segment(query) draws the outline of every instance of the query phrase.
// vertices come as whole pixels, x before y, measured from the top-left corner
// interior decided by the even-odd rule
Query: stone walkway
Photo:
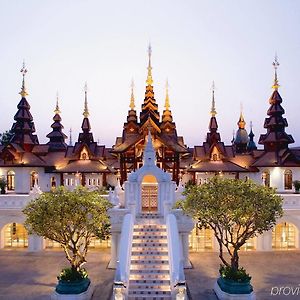
[[[25,251],[16,251],[0,250],[0,300],[49,300],[56,284],[56,277],[62,267],[68,265],[62,251],[45,251],[37,253],[29,253]],[[257,295],[257,300],[293,300],[300,299],[300,251],[291,251],[289,252],[249,252],[241,254],[241,263],[253,277],[252,281]],[[219,261],[217,253],[191,253],[191,260],[195,269],[186,270],[186,277],[193,300],[216,300],[212,288],[215,280],[218,275]],[[86,266],[89,272],[90,277],[95,286],[95,290],[93,300],[108,300],[111,292],[114,275],[114,270],[110,270],[106,268],[109,260],[109,249],[101,250],[91,251],[88,257],[88,262]],[[297,293],[292,297],[292,288]],[[273,287],[273,296],[270,295]]]

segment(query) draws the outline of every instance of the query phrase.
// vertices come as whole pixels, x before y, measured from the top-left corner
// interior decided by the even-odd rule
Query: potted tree
[[[292,182],[294,183],[293,184],[295,189],[295,193],[297,193],[297,195],[300,191],[300,180],[296,180]]]
[[[0,178],[0,192],[1,194],[5,194],[6,192],[7,181],[6,180],[4,176],[3,176],[1,177]]]
[[[253,288],[250,282],[251,278],[244,268],[240,267],[239,262],[239,251],[248,239],[271,229],[276,223],[276,219],[282,216],[283,212],[282,207],[282,198],[275,194],[275,190],[255,183],[251,181],[247,181],[221,178],[216,176],[209,180],[207,183],[200,186],[190,186],[185,192],[186,198],[180,205],[184,211],[196,220],[199,228],[211,228],[213,231],[219,246],[219,257],[222,263],[219,270],[220,275],[216,282],[214,289],[219,299],[255,299]],[[224,256],[224,250],[228,253],[230,259]]]
[[[111,205],[107,199],[103,198],[99,192],[95,191],[90,191],[83,187],[79,186],[74,191],[70,191],[63,187],[56,188],[50,192],[41,194],[38,198],[31,201],[25,208],[23,212],[26,216],[25,226],[29,232],[36,234],[57,242],[61,245],[71,266],[62,270],[58,277],[58,282],[55,292],[52,296],[52,299],[64,299],[64,295],[72,295],[72,300],[81,299],[82,294],[86,295],[85,300],[91,296],[92,290],[87,272],[83,267],[86,262],[86,257],[90,243],[93,237],[104,239],[108,238],[110,226],[109,217],[107,212]]]

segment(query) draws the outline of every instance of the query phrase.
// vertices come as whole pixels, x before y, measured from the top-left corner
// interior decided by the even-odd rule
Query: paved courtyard
[[[63,266],[67,266],[66,260],[62,251],[47,251],[36,253],[29,253],[25,251],[18,251],[0,250],[0,300],[49,300],[51,292],[53,291],[56,283],[56,277]],[[241,253],[241,263],[253,277],[252,281],[256,292],[258,300],[279,300],[300,299],[300,251],[294,251],[290,252],[265,252]],[[218,274],[219,260],[216,253],[192,253],[191,258],[194,268],[186,271],[186,277],[193,300],[215,300],[216,298],[213,293],[212,287]],[[95,286],[95,290],[93,300],[107,300],[111,292],[114,270],[110,270],[106,268],[109,260],[109,249],[104,250],[92,251],[89,255],[86,267],[89,271],[90,277]],[[292,296],[292,287],[296,295]],[[275,295],[271,296],[272,287]],[[279,293],[280,286],[282,289]]]

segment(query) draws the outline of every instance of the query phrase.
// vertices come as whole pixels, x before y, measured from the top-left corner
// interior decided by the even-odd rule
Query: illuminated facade
[[[231,178],[250,179],[267,186],[275,187],[284,199],[284,215],[274,230],[252,240],[244,247],[248,250],[299,249],[300,213],[300,197],[294,193],[293,181],[300,180],[300,148],[289,146],[294,142],[293,137],[285,132],[287,121],[283,116],[285,112],[282,106],[282,99],[278,91],[279,87],[277,75],[278,61],[274,61],[275,75],[272,94],[269,100],[270,106],[264,124],[267,133],[261,135],[258,142],[262,146],[259,150],[254,141],[254,135],[251,125],[249,135],[246,129],[246,122],[241,111],[237,124],[238,128],[231,145],[225,145],[222,141],[218,128],[214,88],[212,94],[212,104],[208,130],[204,144],[191,147],[185,145],[183,136],[177,136],[177,128],[172,116],[167,84],[164,109],[161,115],[154,94],[150,47],[146,84],[145,97],[138,117],[132,85],[129,109],[121,136],[116,138],[115,144],[111,147],[100,145],[94,140],[89,119],[87,88],[84,94],[84,108],[81,131],[74,145],[66,143],[67,136],[64,134],[60,109],[57,101],[51,126],[52,130],[47,136],[50,142],[43,144],[39,143],[30,109],[25,84],[26,68],[22,68],[23,79],[19,102],[12,127],[12,138],[8,144],[0,146],[0,175],[7,180],[6,194],[0,196],[0,247],[27,247],[31,250],[56,247],[52,242],[40,240],[36,237],[28,236],[21,227],[25,220],[21,210],[32,197],[33,192],[37,187],[42,191],[48,191],[60,184],[72,189],[81,184],[92,189],[114,186],[122,192],[122,185],[128,182],[129,174],[139,170],[144,164],[144,152],[146,145],[148,132],[150,131],[155,153],[156,166],[171,176],[172,181],[177,185],[177,190],[189,181],[199,184],[205,183],[211,176],[222,176]],[[194,229],[190,237],[185,239],[192,251],[216,251],[215,241],[209,229],[204,230]],[[157,207],[159,194],[157,178],[144,178],[142,186],[142,210],[154,211]],[[101,247],[100,242],[95,241],[94,247]],[[194,134],[199,135],[198,131]]]

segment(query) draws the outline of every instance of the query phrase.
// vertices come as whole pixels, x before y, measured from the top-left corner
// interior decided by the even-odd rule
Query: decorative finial
[[[211,115],[213,117],[215,117],[217,113],[216,111],[215,104],[215,99],[214,95],[215,91],[215,84],[213,80],[212,85],[212,100]]]
[[[87,118],[89,117],[89,113],[87,99],[87,92],[88,88],[87,86],[87,82],[86,82],[84,87],[85,95],[84,110],[83,115],[86,119]]]
[[[147,85],[151,85],[153,84],[152,73],[151,58],[152,52],[152,48],[150,43],[149,42],[148,51],[148,58],[149,56],[148,68],[147,66],[148,72],[147,79],[146,81]]]
[[[134,110],[135,108],[135,101],[134,94],[134,90],[135,84],[134,86],[134,81],[132,78],[131,85],[131,95],[130,104],[129,106],[131,110]]]
[[[278,89],[280,86],[278,80],[277,73],[277,69],[279,66],[280,65],[278,61],[277,53],[276,52],[274,62],[272,64],[274,68],[274,83],[272,87],[274,90],[278,90]]]
[[[70,128],[69,133],[69,146],[72,146],[72,128]]]
[[[244,121],[243,110],[243,106],[241,102],[240,107],[240,116],[239,120],[237,124],[240,129],[244,129],[246,124],[245,119]]]
[[[25,97],[29,94],[26,92],[25,81],[25,76],[27,72],[27,70],[25,66],[25,61],[23,60],[22,70],[21,68],[20,72],[21,72],[23,77],[21,91],[19,94],[23,97]]]
[[[56,98],[56,106],[54,112],[56,114],[60,114],[61,112],[59,108],[59,95],[57,91]]]
[[[167,111],[169,111],[170,107],[169,96],[169,87],[168,78],[166,81],[166,95],[165,102],[165,106],[164,106]]]

